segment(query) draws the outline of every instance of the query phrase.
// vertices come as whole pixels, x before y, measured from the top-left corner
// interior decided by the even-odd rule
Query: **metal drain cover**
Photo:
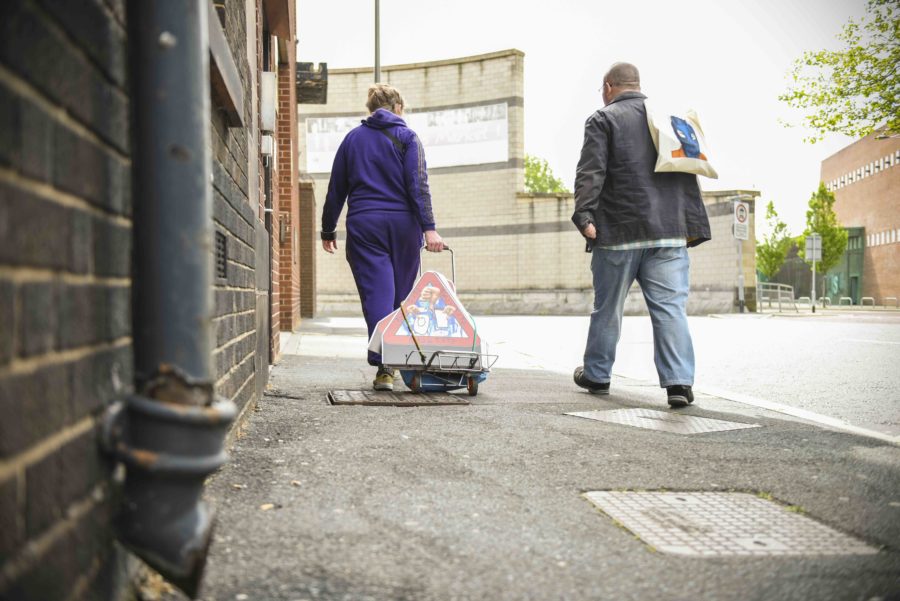
[[[858,540],[775,503],[747,493],[708,492],[681,493],[675,492],[629,492],[597,491],[585,493],[586,498],[649,545],[664,553],[694,556],[766,556],[801,555],[855,555],[876,554],[878,550]]]
[[[760,427],[758,424],[741,423],[648,409],[635,408],[604,411],[571,412],[567,415],[654,430],[682,434],[695,434]]]
[[[334,390],[327,394],[327,401],[334,405],[402,406],[464,405],[469,405],[469,401],[463,396],[440,392],[432,393],[392,392],[348,390]]]

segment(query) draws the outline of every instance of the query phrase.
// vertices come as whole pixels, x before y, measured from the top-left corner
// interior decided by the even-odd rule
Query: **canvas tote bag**
[[[655,172],[682,172],[700,175],[717,180],[718,174],[709,161],[710,151],[696,113],[692,110],[677,114],[659,110],[645,102],[649,129],[658,154]]]

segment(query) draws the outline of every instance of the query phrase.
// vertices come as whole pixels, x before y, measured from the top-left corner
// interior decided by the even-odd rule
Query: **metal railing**
[[[782,311],[782,303],[790,304],[798,314],[800,312],[794,297],[794,291],[793,286],[778,283],[766,282],[759,282],[757,288],[759,299],[759,306],[761,310],[764,303],[768,303],[769,308],[772,308],[772,303],[776,301],[779,313]]]

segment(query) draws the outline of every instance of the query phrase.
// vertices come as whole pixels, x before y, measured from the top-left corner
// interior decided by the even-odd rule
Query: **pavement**
[[[569,373],[539,367],[548,357],[516,350],[510,340],[497,342],[510,360],[495,369],[468,406],[406,407],[332,406],[325,399],[329,389],[369,390],[373,371],[363,361],[365,341],[356,321],[307,322],[305,330],[286,339],[282,360],[272,370],[268,392],[247,419],[232,449],[232,461],[209,481],[207,496],[218,509],[219,519],[201,599],[216,600],[614,600],[883,600],[900,598],[900,446],[883,438],[856,434],[760,406],[701,393],[692,406],[676,414],[750,424],[758,427],[686,435],[586,419],[565,413],[645,408],[670,415],[663,392],[652,380],[615,376],[609,397],[590,395],[574,386]],[[850,537],[870,552],[823,554],[827,549],[816,546],[797,555],[727,555],[714,549],[706,556],[679,555],[636,535],[634,525],[598,509],[584,494],[593,491],[742,492]],[[717,523],[700,528],[677,512],[644,512],[645,522],[670,527],[686,536],[717,530]],[[486,338],[491,327],[478,321]]]

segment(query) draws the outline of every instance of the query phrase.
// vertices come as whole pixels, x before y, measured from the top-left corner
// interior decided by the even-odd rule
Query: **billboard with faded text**
[[[428,167],[433,168],[504,162],[508,161],[508,108],[506,103],[484,105],[409,113],[403,116],[407,123],[418,135],[424,147]],[[347,132],[360,124],[361,116],[348,117],[311,117],[306,119],[306,151],[307,171],[311,173],[330,173],[336,151]]]

